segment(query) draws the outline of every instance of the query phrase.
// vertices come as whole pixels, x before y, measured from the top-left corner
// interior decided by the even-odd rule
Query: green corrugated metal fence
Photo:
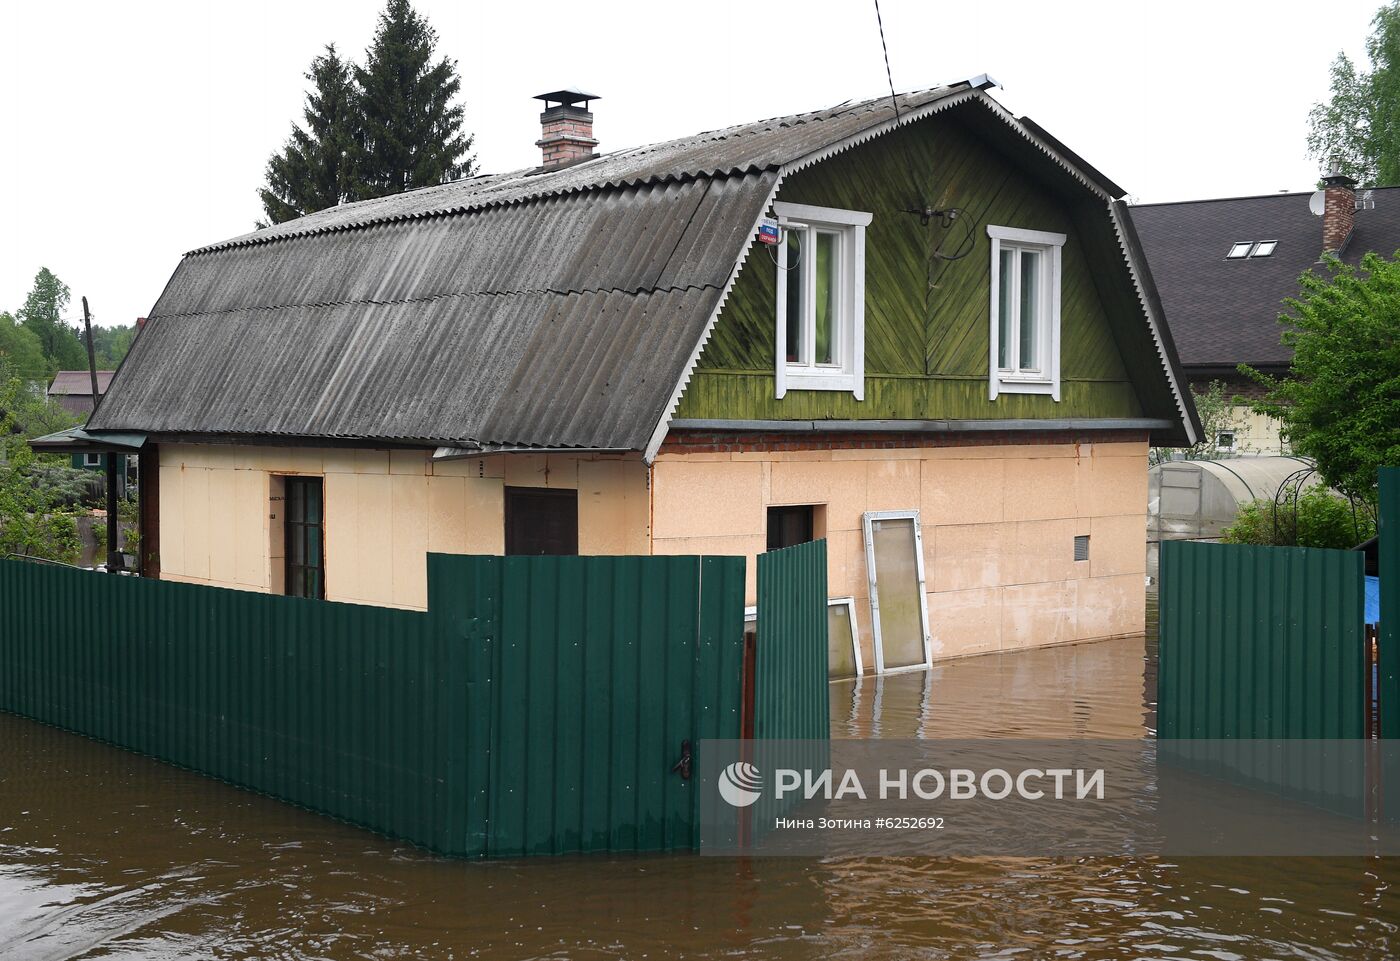
[[[1161,545],[1160,652],[1158,687],[1159,737],[1167,738],[1344,739],[1365,736],[1364,566],[1360,552],[1167,541]]]
[[[758,638],[755,663],[755,739],[800,739],[827,740],[830,731],[828,678],[827,545],[824,539],[758,555]]]
[[[491,558],[430,555],[428,613],[314,601],[0,561],[0,707],[202,772],[447,854],[477,856],[697,847],[698,809],[691,784],[672,771],[683,740],[739,737],[744,565],[743,558]]]

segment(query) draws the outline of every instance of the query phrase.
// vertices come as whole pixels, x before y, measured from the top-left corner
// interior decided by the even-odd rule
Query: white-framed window
[[[1216,442],[1217,450],[1221,452],[1227,452],[1235,450],[1236,438],[1234,431],[1222,431],[1217,434]]]
[[[988,225],[987,232],[991,239],[990,398],[994,400],[1001,393],[1050,394],[1055,401],[1060,401],[1060,354],[1061,252],[1066,239],[1065,234]]]
[[[103,467],[102,455],[97,453],[83,453],[83,466],[87,468]]]
[[[772,205],[783,231],[777,251],[776,396],[782,398],[788,390],[848,391],[862,401],[864,382],[864,258],[865,228],[871,221],[872,213],[779,202]]]

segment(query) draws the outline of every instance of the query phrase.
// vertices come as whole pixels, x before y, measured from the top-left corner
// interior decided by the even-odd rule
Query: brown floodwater
[[[441,859],[278,802],[22,719],[0,714],[0,959],[351,958],[985,958],[1380,959],[1400,956],[1400,859],[987,859],[919,858],[729,860],[691,856],[584,857],[480,863]],[[1142,736],[1154,727],[1151,645],[1142,638],[957,660],[930,671],[830,686],[834,737]]]

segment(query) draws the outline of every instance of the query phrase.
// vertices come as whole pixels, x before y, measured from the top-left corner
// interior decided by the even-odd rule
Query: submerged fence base
[[[683,745],[739,736],[744,588],[744,558],[638,557],[503,558],[429,555],[427,613],[305,600],[0,560],[0,707],[198,771],[449,855],[486,856],[696,848],[699,842],[696,784],[682,775]]]

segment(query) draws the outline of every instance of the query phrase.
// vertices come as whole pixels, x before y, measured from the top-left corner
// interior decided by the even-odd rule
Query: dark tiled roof
[[[1297,277],[1317,263],[1321,252],[1322,219],[1309,211],[1309,192],[1133,206],[1131,214],[1165,309],[1166,319],[1183,365],[1187,368],[1288,364],[1291,352],[1281,344],[1283,300],[1298,293]],[[1341,259],[1356,264],[1367,250],[1392,255],[1400,246],[1400,187],[1373,190],[1374,207],[1357,210],[1355,231]],[[1234,242],[1278,240],[1274,253],[1270,257],[1229,260],[1225,256]]]

